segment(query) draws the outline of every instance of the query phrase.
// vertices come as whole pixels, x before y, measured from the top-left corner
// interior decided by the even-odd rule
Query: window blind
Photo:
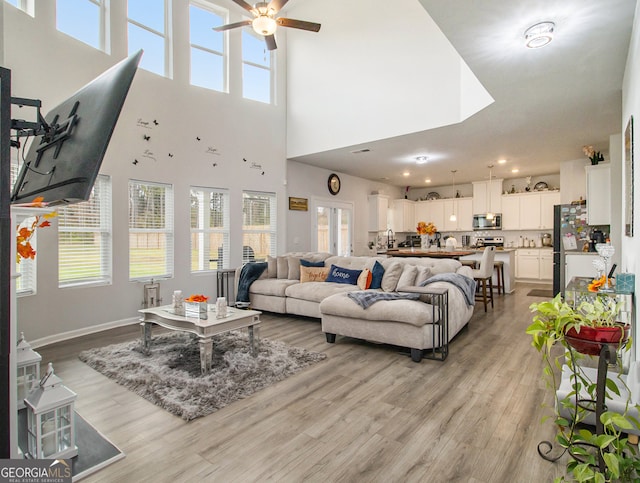
[[[191,260],[191,272],[214,270],[229,267],[230,224],[229,219],[229,196],[227,190],[210,188],[192,187],[190,194]]]
[[[256,259],[266,259],[267,255],[276,257],[277,243],[277,206],[275,193],[247,191],[243,192],[243,262],[252,261]]]
[[[103,175],[98,175],[89,200],[62,208],[58,210],[58,242],[59,268],[58,279],[59,287],[65,287],[90,284],[108,284],[112,282],[112,209],[111,180],[109,176]]]
[[[169,278],[173,276],[174,225],[173,214],[174,210],[173,189],[172,185],[133,180],[129,180],[129,280],[147,280],[153,278]]]

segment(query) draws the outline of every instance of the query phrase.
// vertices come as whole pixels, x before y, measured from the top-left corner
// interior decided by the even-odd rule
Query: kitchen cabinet
[[[473,211],[473,202],[472,198],[452,198],[454,199],[443,199],[444,217],[443,231],[472,231]],[[453,212],[456,216],[456,221],[450,221],[450,217]]]
[[[540,279],[547,281],[553,281],[553,251],[544,249],[545,250],[540,250]]]
[[[445,201],[449,200],[429,200],[427,201],[422,201],[416,202],[414,222],[412,231],[415,231],[418,222],[423,221],[426,223],[432,222],[440,232],[444,231],[445,219]]]
[[[539,249],[518,249],[516,252],[516,278],[534,279],[539,281],[540,277],[540,268],[539,257],[540,259]]]
[[[503,179],[493,179],[489,185],[489,181],[485,181],[473,182],[473,214],[485,214],[490,210],[494,213],[502,213],[502,189]]]
[[[611,197],[610,178],[610,163],[585,166],[587,187],[586,191],[587,201],[587,225],[609,225],[611,222],[611,210],[610,201]]]
[[[368,232],[377,232],[386,231],[388,228],[388,220],[389,198],[388,196],[377,194],[377,195],[368,195],[368,205],[369,213]]]
[[[510,194],[502,196],[502,221],[504,230],[545,229],[553,229],[553,206],[560,203],[560,191],[545,191],[541,192]]]
[[[394,232],[415,232],[415,201],[404,199],[392,200],[392,222],[391,227]]]

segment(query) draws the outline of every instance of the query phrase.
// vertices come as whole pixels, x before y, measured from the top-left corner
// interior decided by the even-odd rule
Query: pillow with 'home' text
[[[343,268],[332,264],[330,268],[328,278],[327,276],[326,282],[332,282],[346,284],[357,285],[357,280],[363,270],[356,270]]]

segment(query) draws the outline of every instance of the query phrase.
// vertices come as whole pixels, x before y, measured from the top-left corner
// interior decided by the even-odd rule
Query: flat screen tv
[[[142,55],[141,50],[110,68],[51,111],[45,117],[45,132],[39,139],[34,139],[19,173],[11,195],[11,204],[29,203],[39,196],[49,205],[55,205],[80,202],[88,199],[99,171],[111,137]]]

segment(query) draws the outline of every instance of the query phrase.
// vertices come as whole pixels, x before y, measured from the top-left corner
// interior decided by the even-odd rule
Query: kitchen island
[[[391,257],[416,257],[439,258],[447,258],[458,259],[461,257],[474,254],[475,252],[471,250],[428,250],[417,248],[402,248],[398,249],[389,249],[385,254]]]
[[[515,254],[516,250],[512,248],[496,248],[494,261],[502,261],[504,265],[504,276],[503,285],[506,293],[512,293],[515,289],[514,285],[515,279]],[[472,254],[461,257],[460,260],[473,260],[479,262],[482,257],[483,249],[479,248]],[[497,275],[494,269],[494,272],[492,282],[495,290],[497,286]]]

